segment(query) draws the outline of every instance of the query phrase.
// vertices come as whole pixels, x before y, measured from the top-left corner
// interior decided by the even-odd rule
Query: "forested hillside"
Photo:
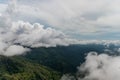
[[[69,73],[73,72],[72,73],[76,72],[76,67],[83,63],[85,61],[85,57],[86,57],[88,53],[93,51],[95,52],[102,53],[106,51],[104,50],[110,50],[114,51],[114,49],[119,47],[120,46],[111,45],[108,47],[104,46],[106,45],[94,44],[89,44],[85,45],[78,45],[62,46],[54,47],[46,48],[42,47],[44,48],[33,48],[30,50],[32,51],[23,56],[26,57],[28,59],[33,60],[33,61],[38,63],[49,67],[60,72],[65,73]],[[107,54],[112,54],[109,52],[107,52]],[[117,52],[116,53],[117,55]]]
[[[90,44],[88,45],[77,45],[63,46],[51,47],[47,48],[43,47],[37,48],[31,48],[31,51],[23,55],[15,56],[10,57],[0,56],[0,80],[60,80],[61,76],[64,74],[69,73],[73,74],[76,73],[77,69],[77,66],[79,66],[85,61],[85,57],[86,57],[88,53],[93,51],[98,53],[102,53],[108,51],[107,54],[109,54],[113,55],[111,51],[110,53],[110,50],[114,51],[115,54],[116,52],[116,55],[119,55],[119,52],[115,51],[120,47],[119,46],[109,45],[111,46],[107,47],[104,45],[94,44]]]
[[[59,80],[60,78],[60,73],[56,72],[55,71],[51,69],[46,67],[39,64],[37,64],[27,60],[27,59],[20,57],[16,56],[12,57],[8,57],[0,56],[0,80]]]

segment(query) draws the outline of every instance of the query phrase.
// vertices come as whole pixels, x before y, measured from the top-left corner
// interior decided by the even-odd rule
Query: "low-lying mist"
[[[81,65],[78,67],[77,66],[78,72],[77,70],[76,76],[72,76],[67,74],[68,75],[62,75],[64,76],[60,79],[63,80],[119,80],[120,78],[120,56],[112,56],[105,54],[101,54],[97,55],[99,54],[95,52],[92,52],[88,53],[88,54],[86,58],[86,61]]]

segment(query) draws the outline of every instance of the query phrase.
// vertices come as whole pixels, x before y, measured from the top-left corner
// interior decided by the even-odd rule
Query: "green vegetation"
[[[84,62],[86,54],[85,56],[85,53],[88,53],[92,51],[101,52],[105,50],[103,49],[105,49],[103,45],[96,45],[92,44],[90,45],[77,45],[65,46],[61,46],[46,48],[45,47],[41,48],[32,48],[31,51],[32,52],[30,52],[24,56],[22,57],[26,57],[28,59],[38,63],[49,67],[64,74],[65,73],[75,73],[77,69],[75,68],[78,66],[82,63]]]
[[[80,65],[80,64],[84,62],[86,54],[84,54],[93,51],[95,51],[99,53],[104,52],[104,50],[107,48],[103,45],[96,45],[92,44],[90,45],[73,45],[65,47],[65,46],[52,47],[48,48],[40,47],[42,48],[32,48],[30,52],[24,55],[19,56],[15,56],[11,57],[0,56],[0,80],[60,80],[60,78],[62,75],[63,74],[69,73],[74,75],[74,74],[76,71],[76,67]],[[115,47],[112,45],[108,47],[111,49],[109,50],[114,50]]]
[[[0,80],[59,80],[60,78],[60,73],[57,72],[39,64],[33,63],[32,61],[28,61],[27,59],[20,57],[15,56],[17,57],[8,57],[0,56]]]

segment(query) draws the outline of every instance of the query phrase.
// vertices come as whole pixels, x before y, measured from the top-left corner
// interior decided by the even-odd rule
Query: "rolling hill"
[[[72,73],[76,72],[76,67],[83,63],[85,60],[85,58],[89,52],[93,52],[92,51],[100,53],[106,53],[111,55],[114,55],[114,52],[113,54],[109,51],[109,52],[104,51],[107,50],[108,50],[115,51],[113,50],[119,48],[119,46],[112,45],[112,44],[108,46],[110,47],[106,47],[106,45],[98,44],[88,44],[86,45],[75,45],[65,46],[61,46],[46,48],[45,47],[41,48],[33,48],[30,50],[32,51],[23,56],[24,57],[26,57],[28,59],[38,63],[49,67],[62,73]],[[119,54],[116,50],[115,53],[116,55]]]
[[[63,46],[51,47],[47,48],[43,47],[35,48],[31,48],[31,51],[23,55],[16,56],[10,57],[0,56],[0,80],[60,80],[61,76],[64,74],[69,73],[74,74],[77,70],[77,68],[76,67],[83,63],[85,60],[85,58],[89,52],[94,51],[100,53],[101,53],[105,52],[106,48],[108,50],[114,51],[120,47],[120,46],[117,46],[111,45],[108,47],[104,46],[106,45],[94,44],[90,44],[88,45],[77,45]],[[115,53],[117,53],[114,55],[119,55],[119,52],[116,51]],[[106,53],[109,54],[113,55],[110,51]]]
[[[27,60],[27,59],[20,57],[17,56],[11,57],[0,56],[0,80],[59,80],[60,78],[60,73],[56,72],[55,71],[51,69],[46,67],[39,64],[37,64]]]

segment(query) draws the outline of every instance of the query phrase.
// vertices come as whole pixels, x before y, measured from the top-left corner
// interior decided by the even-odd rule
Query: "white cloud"
[[[119,7],[120,7],[119,3],[120,1],[118,0],[91,0],[93,1],[85,0],[74,0],[76,1],[70,0],[43,0],[38,0],[34,1],[30,0],[28,4],[28,0],[18,0],[17,10],[19,14],[16,14],[20,16],[15,17],[15,19],[17,18],[25,20],[31,21],[31,17],[33,21],[39,20],[43,20],[47,24],[52,26],[58,29],[60,29],[66,32],[66,33],[70,33],[74,32],[73,35],[74,33],[86,35],[95,34],[101,34],[102,32],[107,33],[105,32],[115,31],[119,31],[119,15],[120,11]],[[104,28],[106,27],[107,29]]]
[[[83,45],[92,44],[99,44],[102,45],[100,44],[107,46],[105,47],[109,47],[109,45],[114,44],[112,45],[119,46],[120,44],[120,40],[80,40],[75,42],[78,44],[85,44]]]
[[[55,31],[57,30],[50,28],[46,28],[45,30],[44,26],[38,23],[36,23],[32,25],[29,23],[19,22],[17,23],[13,23],[13,26],[11,28],[11,32],[13,32],[14,36],[16,39],[15,38],[14,43],[20,43],[22,45],[34,47],[47,46],[45,47],[60,45],[68,45],[66,41],[66,37],[62,32],[58,31]]]
[[[5,13],[0,16],[0,45],[1,43],[0,48],[0,55],[4,55],[8,56],[19,55],[28,51],[30,50],[26,47],[54,47],[58,45],[62,45],[66,46],[70,44],[73,40],[72,39],[68,39],[68,37],[63,33],[52,28],[45,28],[44,25],[39,24],[41,23],[34,23],[32,24],[28,22],[20,21],[14,21],[14,18],[16,11],[14,11],[16,7],[15,8],[16,3],[14,2],[9,4],[6,11],[5,12]]]
[[[98,44],[103,44],[107,45],[111,44],[111,43],[116,45],[119,44],[120,44],[120,41],[119,40],[111,41],[107,41],[105,40],[101,41],[97,40],[87,41],[79,41],[71,39],[70,39],[62,32],[49,27],[49,28],[43,27],[45,26],[39,23],[35,23],[31,24],[29,21],[29,18],[27,19],[28,23],[24,21],[26,17],[30,17],[31,17],[30,20],[33,20],[33,18],[38,18],[42,19],[46,21],[50,24],[57,28],[63,29],[64,32],[66,32],[66,28],[70,33],[74,28],[76,30],[71,32],[74,32],[77,32],[77,30],[83,33],[93,33],[98,29],[92,25],[96,25],[97,24],[93,22],[95,22],[94,19],[87,20],[88,17],[83,17],[84,13],[85,15],[89,15],[87,13],[99,13],[98,9],[102,10],[103,6],[109,1],[106,0],[104,4],[103,3],[102,1],[97,1],[93,2],[86,0],[87,1],[77,0],[74,4],[72,0],[68,1],[69,0],[62,1],[56,0],[58,1],[51,0],[50,2],[44,1],[41,2],[43,3],[37,3],[35,6],[34,3],[31,7],[29,4],[30,3],[24,3],[24,1],[18,2],[18,4],[16,4],[16,1],[12,0],[14,1],[10,3],[6,9],[4,5],[4,7],[6,10],[1,14],[0,19],[0,45],[1,43],[0,50],[0,54],[4,54],[5,51],[7,54],[6,50],[11,50],[11,45],[12,46],[16,45],[21,47],[23,51],[23,53],[26,52],[26,48],[27,46],[32,47],[54,47],[58,45],[66,45],[64,46],[71,44],[89,44],[93,43]],[[96,18],[95,21],[96,20],[100,17],[96,17]],[[101,11],[100,12],[102,12],[103,14],[104,11],[105,10]],[[79,25],[83,25],[82,27]],[[16,48],[14,47],[12,47],[12,48]],[[14,54],[16,53],[14,52],[13,52]],[[87,6],[89,5],[90,7]],[[22,53],[17,53],[20,54]],[[79,29],[80,27],[80,31]]]
[[[86,61],[84,65],[82,65],[79,69],[84,71],[85,69],[86,71],[87,69],[88,73],[83,80],[95,80],[93,79],[98,80],[119,80],[120,78],[120,63],[119,65],[120,57],[118,56],[109,56],[105,54],[97,55],[98,54],[96,53],[93,54],[97,54],[95,55],[92,54],[94,53],[88,53],[90,54],[86,57]]]
[[[101,54],[99,55],[95,52],[90,52],[86,58],[86,60],[84,64],[79,67],[78,66],[77,79],[78,80],[119,80],[120,78],[120,62],[119,64],[120,60],[120,56],[110,56],[106,54]],[[66,76],[64,75],[62,78],[62,80],[72,80],[76,80],[75,78],[73,79],[70,78],[70,76]],[[80,77],[83,72],[84,73],[83,75],[85,76],[81,77]],[[68,77],[68,79],[66,78]]]
[[[64,74],[60,80],[75,80],[75,77],[73,76],[71,76],[67,74],[65,76]]]
[[[14,45],[10,45],[12,46],[9,46],[5,52],[4,51],[3,55],[8,56],[20,55],[26,52],[30,51],[30,49],[26,48],[22,47],[24,46]]]
[[[6,9],[7,5],[5,4],[0,4],[0,12],[4,12]]]
[[[70,44],[72,40],[68,39],[66,35],[63,35],[65,34],[61,32],[51,28],[44,28],[44,26],[38,23],[34,23],[33,25],[27,22],[19,21],[18,22],[14,22],[10,23],[11,24],[5,22],[4,24],[3,22],[0,28],[0,44],[1,42],[0,50],[0,54],[10,56],[24,53],[24,52],[29,51],[25,49],[28,49],[23,47],[23,46],[30,47],[54,47],[58,45],[62,45],[66,46]],[[7,21],[4,19],[2,20],[0,21]],[[17,44],[19,45],[16,45]]]
[[[98,36],[102,35],[104,37],[103,35],[108,33],[108,37],[112,32],[119,32],[120,30],[119,25],[120,27],[119,19],[120,21],[120,11],[119,7],[120,7],[119,3],[120,1],[118,0],[91,0],[93,1],[87,0],[49,0],[33,0],[35,1],[29,0],[29,3],[28,0],[17,0],[17,2],[18,4],[13,5],[11,9],[8,9],[9,12],[13,10],[15,11],[13,19],[16,21],[20,20],[34,22],[39,21],[37,22],[42,22],[55,28],[63,31],[68,34],[75,34],[89,36],[94,35],[92,36],[100,35]],[[1,4],[0,12],[3,12],[5,8],[6,4]],[[13,0],[14,2],[15,4],[15,0]],[[114,33],[113,36],[115,35]],[[15,7],[16,5],[16,9]],[[11,0],[10,1],[11,3]]]

